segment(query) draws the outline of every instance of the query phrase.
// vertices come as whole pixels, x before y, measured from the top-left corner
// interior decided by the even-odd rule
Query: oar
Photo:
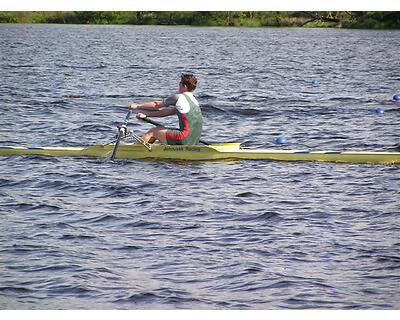
[[[129,110],[127,114],[123,126],[122,124],[119,128],[118,136],[113,149],[110,160],[111,158],[112,162],[115,158],[116,153],[121,140],[124,135],[125,135],[126,131],[126,125],[127,125],[132,112],[132,110]]]
[[[140,118],[140,120],[147,122],[156,126],[159,126],[164,128],[166,127],[162,124],[158,122],[148,118],[149,117],[144,117],[146,118]],[[199,142],[205,145],[209,145],[211,144],[205,141],[200,139]]]

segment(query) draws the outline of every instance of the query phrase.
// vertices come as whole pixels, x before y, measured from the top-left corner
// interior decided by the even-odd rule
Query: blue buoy
[[[393,100],[398,101],[400,102],[400,94],[397,94],[393,96]]]
[[[283,136],[280,136],[276,138],[275,141],[277,144],[286,144],[287,142],[287,138]]]
[[[376,113],[379,114],[384,114],[384,110],[380,107],[377,107],[375,110]]]
[[[313,86],[315,87],[319,86],[320,82],[317,80],[313,80],[312,83]]]

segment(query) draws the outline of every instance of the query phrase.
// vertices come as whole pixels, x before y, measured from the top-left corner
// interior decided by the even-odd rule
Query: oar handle
[[[144,121],[151,124],[165,128],[166,127],[162,124],[158,122],[148,118],[149,117],[144,117],[146,118],[140,118],[140,120]],[[209,145],[211,144],[205,141],[200,139],[199,142],[205,145]]]

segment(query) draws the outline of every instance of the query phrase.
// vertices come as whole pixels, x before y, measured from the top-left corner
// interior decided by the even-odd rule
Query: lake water
[[[159,161],[111,161],[98,158],[0,157],[0,309],[396,309],[400,308],[400,166],[292,162],[245,161],[192,163]],[[0,145],[43,146],[47,145],[78,146],[111,141],[116,133],[116,125],[123,121],[130,103],[162,98],[176,92],[181,72],[193,71],[199,78],[199,86],[195,93],[201,104],[205,120],[203,139],[212,142],[239,141],[250,147],[295,148],[318,150],[399,150],[400,105],[392,101],[393,95],[400,92],[400,31],[377,31],[322,29],[275,29],[107,26],[0,25]],[[151,125],[132,120],[131,127],[142,135]],[[275,138],[281,135],[288,137],[288,145],[275,145]],[[382,116],[374,113],[377,106],[386,110]],[[173,116],[164,123],[175,124]]]

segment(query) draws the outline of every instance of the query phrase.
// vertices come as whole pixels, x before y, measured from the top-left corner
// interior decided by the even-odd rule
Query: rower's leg
[[[156,127],[152,128],[144,135],[143,140],[148,143],[153,143],[157,140],[161,142],[159,143],[166,144],[167,144],[166,133],[166,129],[162,127]]]

